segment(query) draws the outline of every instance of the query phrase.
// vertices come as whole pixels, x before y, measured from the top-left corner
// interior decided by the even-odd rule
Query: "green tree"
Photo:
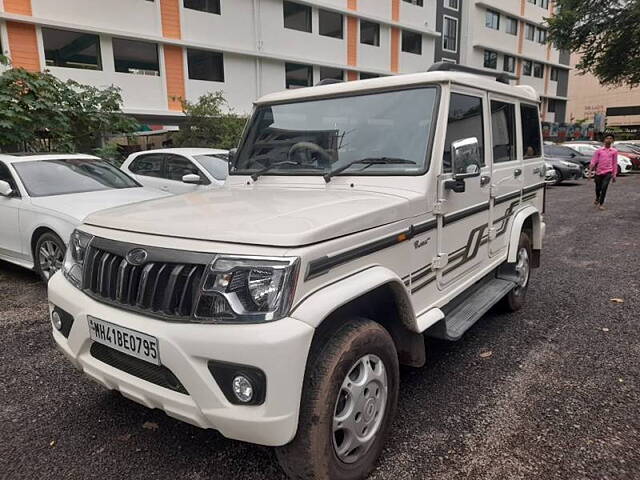
[[[182,107],[185,115],[185,119],[179,130],[172,138],[174,147],[204,147],[228,149],[236,147],[247,119],[246,117],[237,114],[229,108],[222,92],[211,92],[201,96],[196,102],[182,101]]]
[[[0,150],[16,149],[27,151],[88,151],[93,147],[100,145],[104,136],[110,133],[128,133],[137,130],[137,122],[121,113],[122,99],[118,88],[110,87],[104,89],[83,85],[71,80],[64,82],[47,72],[29,72],[20,68],[12,68],[0,75]]]
[[[637,30],[640,23],[640,0],[557,0],[557,14],[547,20],[549,24],[549,38],[560,48],[581,54],[581,58],[576,67],[579,71],[592,74],[604,85],[626,85],[632,88],[640,84],[640,35]]]

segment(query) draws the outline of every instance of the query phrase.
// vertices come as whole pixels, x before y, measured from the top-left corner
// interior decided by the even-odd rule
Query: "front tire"
[[[530,278],[531,264],[531,241],[527,232],[521,232],[519,240],[515,269],[516,275],[516,286],[502,299],[501,303],[504,309],[511,312],[518,311],[523,307],[525,300]]]
[[[397,403],[399,380],[399,369],[396,349],[388,332],[377,323],[366,319],[352,319],[341,325],[326,342],[311,349],[302,396],[297,434],[291,443],[276,449],[276,454],[282,467],[290,478],[307,479],[356,480],[365,478],[374,467],[394,418]]]
[[[66,251],[65,245],[58,235],[52,232],[47,232],[39,236],[34,249],[34,258],[35,270],[39,275],[44,283],[47,284],[52,275],[62,268]]]
[[[554,184],[554,185],[558,185],[563,181],[563,177],[560,171],[561,170],[556,169],[556,178]]]

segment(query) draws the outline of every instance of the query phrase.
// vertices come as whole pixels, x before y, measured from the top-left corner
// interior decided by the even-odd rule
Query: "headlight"
[[[93,236],[75,229],[70,238],[69,245],[66,253],[63,270],[64,275],[72,284],[78,288],[82,288],[82,279],[83,265],[87,248]]]
[[[545,162],[545,168],[548,170],[553,169],[553,165],[547,162]]]
[[[221,323],[244,323],[261,322],[277,320],[287,315],[294,295],[299,263],[297,258],[264,258],[225,256],[220,256],[207,268],[195,314],[197,320]]]

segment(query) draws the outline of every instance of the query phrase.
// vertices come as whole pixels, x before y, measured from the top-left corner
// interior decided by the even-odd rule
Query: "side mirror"
[[[233,148],[229,150],[228,154],[228,158],[229,164],[232,164],[236,157],[237,153],[237,148]]]
[[[570,156],[571,158],[575,158],[576,156],[576,154],[575,153],[571,153]]]
[[[201,184],[202,180],[200,176],[196,174],[187,174],[182,177],[182,182],[188,184],[192,184],[196,185]]]
[[[9,183],[5,181],[0,181],[0,195],[5,197],[9,197],[13,195],[13,190]]]
[[[476,137],[470,137],[452,142],[451,147],[451,157],[453,176],[454,181],[472,177],[480,176],[481,172],[481,164],[479,144]]]

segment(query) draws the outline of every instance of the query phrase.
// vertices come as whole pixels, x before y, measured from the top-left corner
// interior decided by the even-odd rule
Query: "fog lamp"
[[[253,386],[251,382],[248,378],[243,375],[239,375],[234,377],[232,383],[232,387],[234,394],[238,400],[244,403],[247,403],[251,401],[253,397]]]
[[[62,319],[60,315],[57,311],[53,311],[52,315],[51,316],[54,327],[59,331],[61,330],[63,325],[62,323]]]

